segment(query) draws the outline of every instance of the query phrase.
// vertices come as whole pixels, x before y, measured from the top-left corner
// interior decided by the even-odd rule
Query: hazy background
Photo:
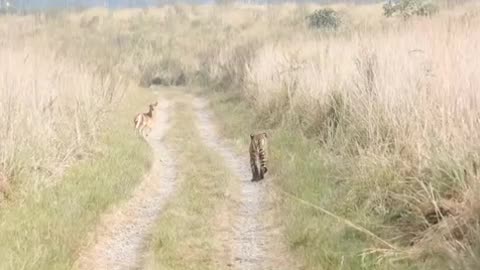
[[[77,8],[96,7],[100,6],[112,8],[130,8],[134,7],[139,8],[157,6],[165,4],[176,3],[199,4],[208,4],[215,3],[215,0],[10,0],[9,2],[19,10],[45,9],[60,8]],[[305,2],[322,4],[339,2],[346,3],[371,3],[386,2],[381,0],[299,0],[295,1],[289,0],[246,0],[238,2],[261,3],[298,2],[306,3]]]

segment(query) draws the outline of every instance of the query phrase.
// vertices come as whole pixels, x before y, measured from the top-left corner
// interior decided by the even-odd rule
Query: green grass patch
[[[87,233],[93,230],[101,214],[111,205],[127,198],[150,166],[151,152],[147,144],[138,138],[133,131],[132,124],[133,114],[151,97],[144,93],[136,93],[136,98],[119,111],[115,112],[116,116],[109,121],[110,125],[103,135],[99,146],[101,150],[88,159],[79,162],[70,167],[61,181],[55,185],[36,192],[26,190],[27,194],[8,204],[0,210],[0,269],[50,269],[70,269],[78,254],[80,247],[85,243]]]
[[[222,269],[215,266],[218,262],[220,256],[216,239],[216,231],[217,227],[215,223],[219,213],[219,207],[225,204],[225,193],[231,176],[219,160],[218,156],[202,143],[195,127],[192,109],[187,101],[179,101],[176,106],[174,122],[172,129],[167,135],[167,143],[175,147],[177,153],[179,186],[176,195],[167,206],[155,230],[150,252],[150,256],[146,269]]]

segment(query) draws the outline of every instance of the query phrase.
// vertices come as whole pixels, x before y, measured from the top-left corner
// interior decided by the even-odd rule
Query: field
[[[0,203],[0,231],[11,231],[15,223],[25,224],[32,232],[48,230],[49,223],[29,217],[35,211],[52,220],[59,218],[47,208],[38,208],[51,192],[65,196],[87,192],[91,187],[67,187],[74,182],[102,176],[104,192],[112,185],[120,185],[123,190],[92,206],[94,213],[78,214],[86,228],[92,229],[102,211],[127,198],[149,166],[150,155],[147,145],[135,136],[131,127],[134,113],[144,110],[154,93],[145,89],[153,82],[176,94],[159,94],[162,99],[171,99],[176,109],[169,109],[174,121],[165,143],[180,153],[177,168],[181,195],[174,195],[154,229],[148,267],[188,268],[181,261],[184,254],[192,252],[188,260],[206,269],[221,269],[211,252],[220,252],[215,239],[216,230],[196,228],[219,221],[214,210],[231,199],[211,194],[234,192],[236,177],[231,177],[225,164],[213,162],[218,156],[198,139],[190,95],[200,95],[209,100],[219,126],[219,134],[234,146],[239,155],[247,155],[250,132],[265,130],[269,133],[270,168],[267,180],[273,221],[290,256],[305,269],[475,269],[479,262],[480,222],[478,196],[480,191],[478,171],[480,131],[480,58],[476,57],[480,42],[480,4],[467,3],[460,5],[439,5],[439,12],[431,16],[385,17],[381,5],[332,5],[339,18],[338,27],[312,27],[305,18],[322,6],[293,4],[261,6],[243,5],[193,6],[187,5],[165,6],[161,8],[108,11],[103,9],[0,17],[0,137],[0,192],[4,198]],[[128,166],[109,161],[90,174],[77,173],[94,160],[109,157],[116,160],[125,155],[133,156]],[[42,258],[57,258],[56,250],[41,241]],[[78,254],[72,250],[61,263],[70,266]],[[6,250],[20,240],[13,238],[1,243],[0,250]],[[123,168],[129,176],[119,184],[116,166]],[[8,259],[21,263],[23,254],[12,252]],[[67,225],[64,234],[84,231]],[[33,250],[40,243],[23,239]],[[71,249],[87,244],[74,242]],[[184,245],[170,239],[184,239]]]
[[[132,130],[133,114],[150,99],[152,94],[135,86],[128,77],[115,73],[116,65],[99,58],[95,64],[95,47],[84,47],[69,35],[69,29],[62,29],[55,19],[44,17],[15,17],[1,16],[0,21],[0,56],[1,60],[0,71],[0,177],[0,269],[69,269],[78,254],[79,247],[86,243],[85,235],[94,228],[98,218],[112,203],[125,200],[150,166],[151,152],[147,144],[137,139],[133,132],[120,133],[116,130]],[[91,61],[80,61],[82,56]]]

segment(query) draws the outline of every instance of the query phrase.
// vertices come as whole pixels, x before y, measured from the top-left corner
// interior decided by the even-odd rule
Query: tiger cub
[[[250,135],[251,141],[249,150],[250,156],[250,162],[253,176],[251,181],[256,181],[263,180],[265,175],[268,170],[266,166],[267,160],[267,133],[263,132],[262,133],[252,134]]]

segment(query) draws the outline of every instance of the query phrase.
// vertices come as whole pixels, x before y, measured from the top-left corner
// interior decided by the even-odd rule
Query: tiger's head
[[[266,132],[263,132],[259,133],[252,133],[251,132],[250,137],[252,141],[255,140],[259,140],[268,138],[268,136]]]

